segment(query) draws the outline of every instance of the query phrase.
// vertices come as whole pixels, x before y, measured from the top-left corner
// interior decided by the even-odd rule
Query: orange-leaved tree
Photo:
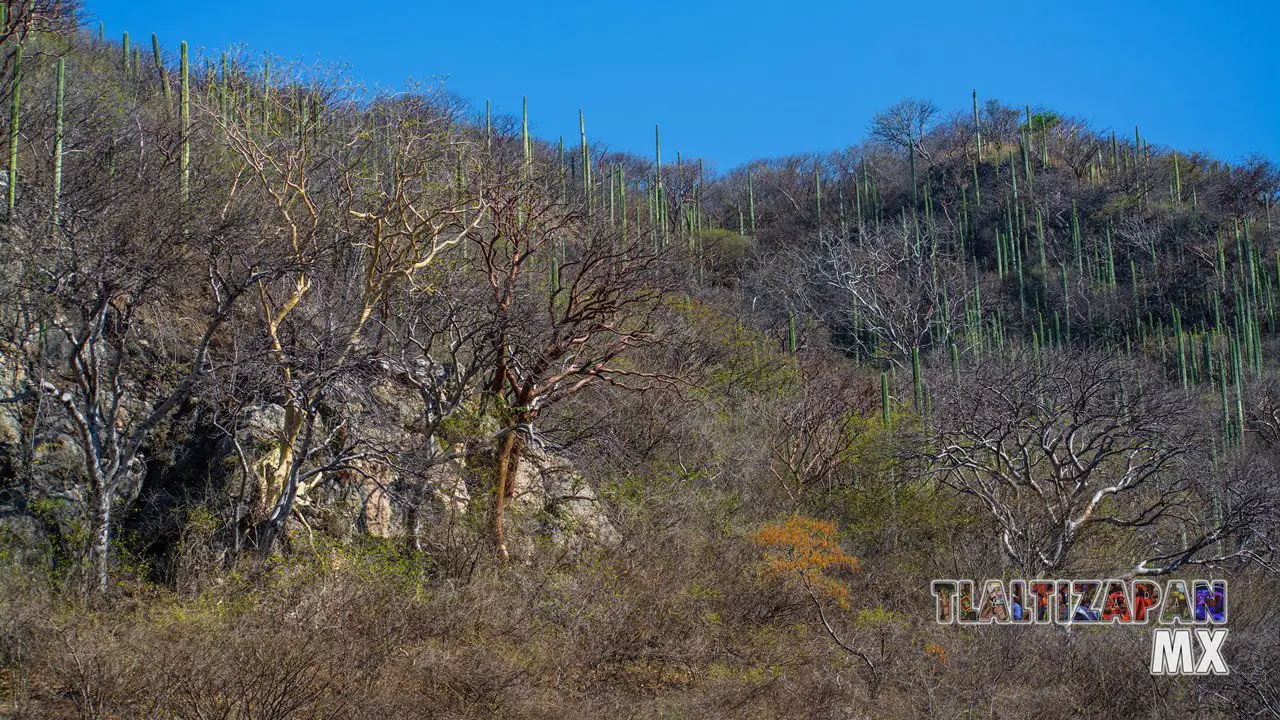
[[[838,528],[834,523],[794,514],[782,522],[763,525],[752,536],[753,543],[760,548],[762,555],[759,570],[762,576],[797,584],[811,599],[825,633],[843,650],[863,663],[868,673],[868,683],[873,696],[878,686],[881,675],[870,657],[847,642],[833,626],[827,611],[827,603],[833,603],[841,609],[849,608],[850,588],[843,576],[858,570],[858,560],[844,550],[838,540]]]

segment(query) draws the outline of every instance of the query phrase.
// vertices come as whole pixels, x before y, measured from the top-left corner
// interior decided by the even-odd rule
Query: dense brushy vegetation
[[[329,717],[1165,717],[1180,711],[1241,718],[1278,715],[1275,554],[1280,396],[1273,359],[1280,285],[1276,166],[1260,158],[1233,165],[1152,145],[1140,132],[1103,132],[1047,109],[974,101],[972,111],[946,118],[928,101],[907,100],[876,116],[865,143],[837,152],[755,162],[723,174],[680,156],[646,158],[601,150],[582,127],[576,143],[530,137],[527,120],[474,110],[436,87],[374,96],[327,72],[232,54],[201,57],[152,36],[150,51],[79,28],[68,2],[5,3],[6,217],[0,236],[0,709],[4,717],[308,718]],[[932,577],[1224,576],[1232,581],[1228,678],[1150,678],[1148,633],[1138,628],[941,628],[933,624]],[[557,496],[548,477],[568,462],[575,481]]]

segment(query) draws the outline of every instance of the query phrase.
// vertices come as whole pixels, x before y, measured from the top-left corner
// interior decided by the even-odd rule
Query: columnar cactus
[[[181,200],[185,204],[189,199],[190,159],[190,136],[191,132],[189,70],[188,45],[184,40],[181,44],[180,63],[180,142],[181,146],[179,159],[180,191]]]
[[[262,94],[262,129],[264,138],[269,136],[271,124],[271,91],[272,87],[270,58],[264,58]]]
[[[524,165],[524,170],[527,175],[531,168],[532,161],[529,135],[528,112],[528,107],[527,96],[522,96],[522,142]]]
[[[1073,251],[1075,258],[1078,273],[1083,275],[1082,237],[1080,227],[1076,203],[1073,199],[1072,206],[1071,227]]]
[[[1177,360],[1180,378],[1184,391],[1189,389],[1188,367],[1186,360],[1186,349],[1180,313],[1175,305],[1172,309],[1172,314],[1177,345]]]
[[[908,150],[910,166],[910,171],[912,190],[912,208],[913,214],[918,204],[918,189],[916,165],[916,155],[914,138],[909,138]]]
[[[166,103],[171,108],[172,96],[167,69],[164,64],[160,45],[156,33],[151,34],[154,64],[161,84]]]
[[[890,423],[890,402],[889,379],[887,372],[881,371],[881,378],[882,419],[883,427],[888,430]]]
[[[823,229],[822,218],[822,185],[821,180],[820,169],[816,164],[814,173],[815,181],[816,216],[819,238],[821,238]]]
[[[1182,201],[1182,186],[1178,153],[1176,151],[1172,153],[1173,165],[1173,178],[1174,200],[1174,205],[1181,205]]]
[[[230,94],[230,86],[228,60],[227,54],[224,51],[221,55],[220,65],[221,69],[220,75],[221,81],[218,88],[219,109],[220,115],[224,123],[228,122]]]
[[[562,201],[567,200],[567,184],[565,166],[565,148],[563,135],[558,137],[557,150],[557,165],[560,187],[560,197]]]
[[[23,45],[18,43],[14,51],[14,65],[10,91],[11,95],[9,126],[9,153],[7,203],[7,218],[12,221],[15,213],[18,178],[19,134],[19,126],[21,114],[21,104],[20,100],[22,77],[22,67]]]
[[[580,107],[579,112],[580,136],[580,157],[584,197],[589,204],[591,196],[591,167],[589,149],[585,129],[585,122],[584,113]]]
[[[982,162],[983,150],[978,105],[978,100],[975,88],[972,93],[973,119],[975,131],[977,154],[977,158],[978,162]]]
[[[665,198],[663,186],[661,155],[660,126],[655,122],[655,164],[656,182],[654,198],[656,214],[656,218],[661,226],[662,243],[665,247],[667,240],[667,228],[665,208]]]

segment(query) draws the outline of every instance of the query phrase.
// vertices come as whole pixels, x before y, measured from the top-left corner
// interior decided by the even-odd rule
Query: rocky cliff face
[[[371,443],[384,450],[429,447],[435,460],[415,465],[419,471],[397,466],[397,462],[368,458],[346,463],[308,479],[301,489],[290,523],[291,533],[325,532],[346,539],[362,535],[422,546],[417,540],[448,528],[483,527],[490,487],[482,447],[446,446],[415,433],[416,398],[386,382],[375,391],[377,423],[361,427]],[[254,524],[268,512],[274,494],[263,468],[270,463],[285,413],[279,405],[264,404],[242,411],[234,438],[194,409],[149,454],[145,472],[117,503],[131,507],[121,531],[154,555],[164,555],[178,542],[190,511],[203,507],[218,519],[226,547],[245,541]],[[8,469],[0,486],[0,531],[10,543],[35,551],[49,543],[51,534],[72,535],[84,518],[83,458],[68,430],[56,431],[30,444],[18,406],[0,407],[0,468]],[[510,550],[516,558],[530,558],[541,544],[576,551],[595,543],[616,543],[621,539],[590,483],[568,461],[542,448],[530,447],[521,462],[508,517]]]

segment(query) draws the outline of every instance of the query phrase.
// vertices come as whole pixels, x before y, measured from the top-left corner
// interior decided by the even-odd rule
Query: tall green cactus
[[[591,193],[591,166],[589,150],[585,129],[585,120],[583,111],[580,107],[579,112],[580,138],[580,151],[581,173],[583,185],[583,193],[589,206],[590,205]]]
[[[263,136],[267,138],[270,134],[271,120],[271,92],[272,86],[270,58],[264,58],[262,94],[262,126]]]
[[[1139,207],[1145,207],[1145,184],[1141,168],[1141,161],[1143,157],[1143,141],[1140,132],[1139,126],[1135,124],[1135,130],[1134,169],[1136,181],[1136,187],[1138,195]]]
[[[977,150],[977,156],[978,162],[982,162],[983,150],[977,95],[975,88],[972,93],[972,102],[973,118]]]
[[[122,67],[126,74],[129,74],[131,59],[131,43],[129,34],[127,31],[123,33],[122,44]]]
[[[226,52],[222,52],[220,66],[221,70],[220,74],[221,82],[218,86],[219,112],[224,123],[229,123],[230,101],[230,87],[228,57]]]
[[[661,158],[660,126],[655,122],[655,165],[656,181],[654,201],[656,206],[657,219],[661,225],[661,236],[663,247],[667,242],[667,234],[668,230],[666,221],[665,204]]]
[[[881,378],[882,419],[883,427],[888,430],[890,423],[890,402],[889,379],[887,372],[881,371]]]
[[[1039,267],[1043,273],[1047,268],[1046,240],[1042,213],[1038,206],[1035,211],[1037,239],[1039,255]]]
[[[655,123],[655,171],[659,188],[662,182],[661,146],[660,135],[660,128],[659,124]]]
[[[522,140],[524,171],[527,176],[531,168],[532,160],[529,136],[528,111],[528,107],[527,96],[522,96]]]
[[[1048,169],[1050,165],[1049,140],[1048,126],[1043,113],[1040,118],[1041,142],[1042,164],[1042,168]]]
[[[13,221],[15,212],[18,177],[19,139],[19,126],[21,114],[21,104],[20,100],[22,77],[22,70],[23,44],[18,44],[14,51],[14,66],[10,92],[11,96],[9,126],[9,153],[7,203],[7,220]]]
[[[625,166],[619,164],[618,168],[619,202],[619,209],[621,221],[622,242],[625,244],[628,238],[627,192],[627,184],[625,170]]]
[[[815,164],[814,176],[815,180],[816,218],[818,230],[818,237],[821,238],[823,229],[822,214],[822,186],[819,166]]]
[[[1180,313],[1175,305],[1172,310],[1172,315],[1177,344],[1177,350],[1178,356],[1177,360],[1180,378],[1182,386],[1185,392],[1189,389],[1189,384],[1188,369],[1186,359],[1186,348]]]
[[[1078,274],[1084,275],[1082,241],[1077,205],[1073,199],[1072,206],[1071,225],[1072,245],[1073,253],[1075,258]]]
[[[1176,151],[1172,153],[1173,165],[1173,178],[1174,200],[1174,205],[1179,207],[1182,203],[1182,186],[1179,159],[1178,153]]]
[[[181,44],[180,65],[180,141],[181,146],[179,163],[180,183],[180,196],[184,205],[189,199],[190,159],[190,136],[191,132],[189,70],[188,45],[184,40]]]
[[[161,84],[166,103],[169,107],[171,112],[172,96],[167,69],[164,64],[160,45],[156,33],[151,34],[154,64]]]
[[[557,150],[557,165],[560,188],[560,197],[563,202],[567,199],[567,185],[565,163],[564,137],[562,135],[558,137]]]
[[[918,205],[918,189],[916,163],[915,141],[914,138],[909,138],[908,150],[909,156],[912,191],[912,212],[914,213]]]

